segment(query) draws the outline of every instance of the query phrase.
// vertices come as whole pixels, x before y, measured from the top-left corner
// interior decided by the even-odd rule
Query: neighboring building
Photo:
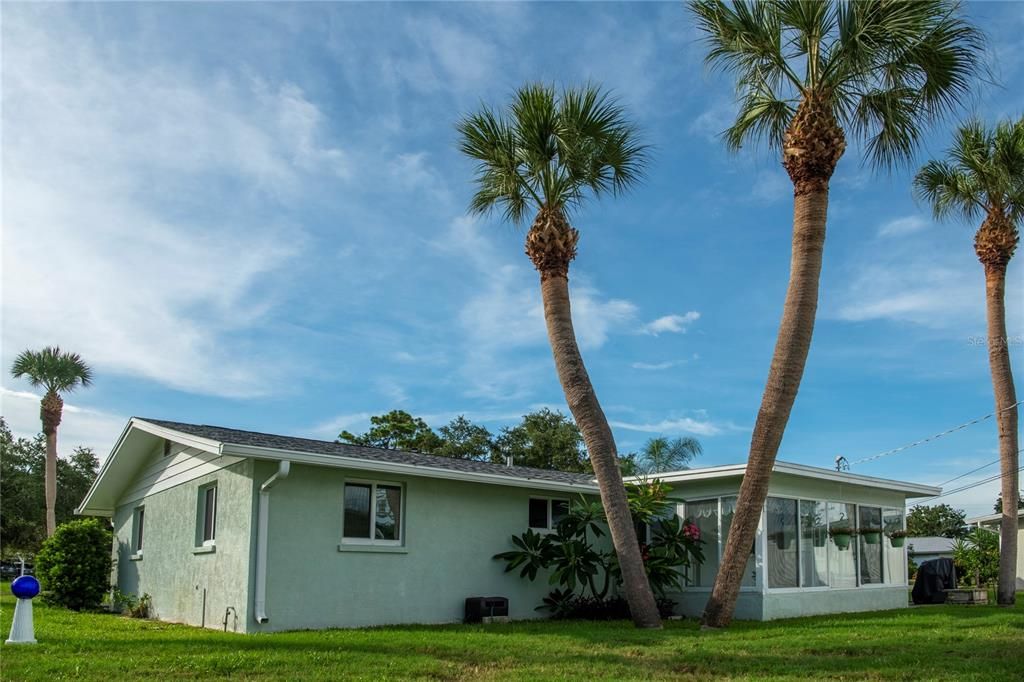
[[[926,561],[939,558],[947,558],[952,559],[956,539],[938,536],[906,537],[906,544],[908,548],[908,555],[919,565]]]
[[[592,476],[470,461],[207,426],[134,418],[127,424],[78,513],[113,517],[116,584],[124,593],[150,594],[156,618],[243,632],[460,621],[467,596],[508,596],[512,618],[535,618],[542,598],[551,589],[546,580],[526,581],[491,557],[510,548],[509,538],[529,527],[551,529],[576,495],[597,496],[598,490]],[[737,609],[737,618],[760,619],[907,606],[906,553],[883,536],[877,545],[860,538],[844,551],[827,538],[829,523],[902,529],[907,498],[938,495],[938,488],[779,462],[775,468]],[[681,614],[699,615],[710,592],[745,465],[686,470],[659,476],[671,485],[677,513],[693,520],[703,530],[707,560],[689,576],[693,584],[676,596]]]
[[[1017,519],[1018,535],[1016,579],[1017,589],[1024,590],[1024,510],[1019,510]],[[971,518],[966,521],[968,525],[985,528],[999,532],[1001,524],[1002,515],[998,513],[989,515]]]

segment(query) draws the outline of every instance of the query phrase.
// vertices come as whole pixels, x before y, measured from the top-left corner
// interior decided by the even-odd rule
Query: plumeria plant
[[[519,570],[520,577],[533,581],[542,573],[548,573],[548,582],[555,587],[537,610],[550,610],[556,617],[604,618],[629,617],[628,607],[611,589],[622,581],[615,551],[596,547],[595,543],[607,533],[601,504],[580,496],[570,504],[568,513],[549,534],[530,529],[511,539],[515,549],[497,554],[494,558],[506,562],[505,572]],[[702,540],[697,525],[670,515],[672,505],[667,498],[669,487],[657,479],[627,485],[630,508],[640,541],[642,559],[651,586],[658,598],[659,608],[665,616],[670,615],[674,604],[666,595],[688,582],[689,567],[703,563]]]

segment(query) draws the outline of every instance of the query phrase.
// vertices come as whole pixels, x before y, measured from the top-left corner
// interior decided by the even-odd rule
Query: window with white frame
[[[811,500],[799,500],[799,515],[800,533],[798,537],[800,586],[805,588],[824,587],[828,585],[828,567],[827,546],[828,534],[826,516],[826,502]]]
[[[856,505],[852,504],[836,502],[828,502],[828,519],[831,541],[827,543],[828,551],[827,556],[829,571],[829,586],[833,588],[851,588],[857,586],[857,568],[856,563],[858,551],[858,544],[854,541],[850,541],[850,536],[846,536],[846,549],[842,547],[835,533],[856,527]]]
[[[215,544],[216,534],[218,494],[218,485],[214,483],[199,488],[199,493],[198,544],[205,546],[211,546]]]
[[[885,554],[885,573],[884,580],[885,584],[892,584],[903,585],[907,579],[906,550],[901,541],[898,547],[894,547],[891,535],[894,531],[905,531],[904,509],[898,508],[883,508],[882,520],[883,534],[882,540]]]
[[[766,524],[767,542],[766,565],[769,588],[793,588],[799,586],[798,549],[797,537],[798,501],[794,499],[768,497],[766,507]]]
[[[566,499],[531,497],[528,503],[528,520],[529,528],[536,530],[554,530],[560,522],[568,515],[570,502]]]
[[[145,510],[145,506],[139,506],[133,510],[132,535],[132,549],[134,554],[141,554],[143,549],[144,532]]]
[[[860,545],[860,584],[881,584],[883,580],[882,511],[880,507],[864,506],[859,506],[858,540]]]
[[[398,483],[367,481],[351,481],[344,484],[343,519],[343,544],[362,544],[401,545],[404,540],[403,533],[404,487]]]
[[[711,587],[713,583],[719,567],[719,537],[718,514],[719,500],[715,498],[685,503],[686,518],[698,527],[701,539],[706,543],[703,545],[704,561],[695,568],[693,585],[699,587]]]
[[[721,497],[721,546],[723,550],[728,540],[729,532],[735,512],[737,496]],[[741,586],[751,587],[756,586],[756,580],[757,576],[756,572],[755,553],[756,539],[751,544],[750,554],[749,554],[743,576],[741,580]]]

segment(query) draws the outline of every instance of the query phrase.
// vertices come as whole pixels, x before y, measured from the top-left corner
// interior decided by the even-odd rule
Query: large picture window
[[[343,543],[398,545],[403,541],[402,521],[403,507],[403,487],[399,484],[371,482],[349,482],[344,485],[343,522]]]
[[[766,511],[767,553],[766,560],[767,561],[768,588],[790,588],[799,586],[797,527],[797,500],[769,497],[767,501]]]

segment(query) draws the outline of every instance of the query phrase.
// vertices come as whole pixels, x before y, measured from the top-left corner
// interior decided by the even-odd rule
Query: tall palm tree
[[[46,522],[47,536],[53,535],[55,528],[56,480],[57,454],[57,429],[62,419],[63,401],[61,394],[70,392],[79,386],[88,387],[92,380],[92,370],[77,353],[62,352],[59,347],[47,347],[40,351],[25,350],[16,357],[12,367],[13,378],[26,377],[32,386],[46,388],[41,403],[40,415],[46,442],[46,453],[44,479],[45,485]]]
[[[647,152],[621,107],[594,85],[557,92],[551,87],[532,83],[517,90],[504,113],[485,107],[458,122],[462,152],[477,161],[476,190],[469,208],[480,215],[499,208],[508,221],[521,224],[533,211],[536,215],[525,239],[525,252],[539,272],[545,322],[558,376],[568,405],[581,432],[597,478],[613,542],[620,563],[624,593],[637,627],[660,627],[660,618],[645,572],[618,464],[614,438],[583,363],[573,328],[568,283],[569,264],[576,257],[579,232],[569,223],[569,212],[580,207],[588,197],[622,193],[640,178]]]
[[[689,5],[707,44],[706,62],[735,76],[739,94],[739,112],[733,125],[722,134],[733,151],[748,141],[765,142],[780,153],[794,188],[791,272],[777,340],[752,438],[748,462],[720,568],[702,619],[706,626],[721,627],[730,623],[749,551],[767,493],[768,481],[804,371],[814,325],[825,234],[830,178],[846,148],[847,132],[862,142],[870,164],[887,167],[910,158],[924,126],[958,105],[968,92],[983,37],[961,17],[957,3],[949,0],[898,1],[890,0],[770,0],[726,3],[719,0],[691,0]]]
[[[956,214],[967,220],[984,218],[975,236],[975,251],[984,269],[985,281],[989,361],[996,404],[1001,468],[1002,513],[999,575],[997,599],[999,604],[1013,605],[1015,601],[1015,581],[1018,534],[1016,516],[1019,492],[1018,423],[1017,401],[1011,368],[1005,319],[1005,290],[1006,272],[1019,240],[1019,226],[1024,217],[1024,117],[1014,122],[1002,121],[992,130],[976,119],[960,126],[945,160],[932,160],[920,169],[914,180],[916,194],[931,205],[936,218],[941,219]]]
[[[688,463],[703,452],[702,446],[696,438],[690,437],[683,437],[672,439],[665,437],[650,438],[645,444],[638,459],[641,472],[648,475],[680,470],[688,468]]]

